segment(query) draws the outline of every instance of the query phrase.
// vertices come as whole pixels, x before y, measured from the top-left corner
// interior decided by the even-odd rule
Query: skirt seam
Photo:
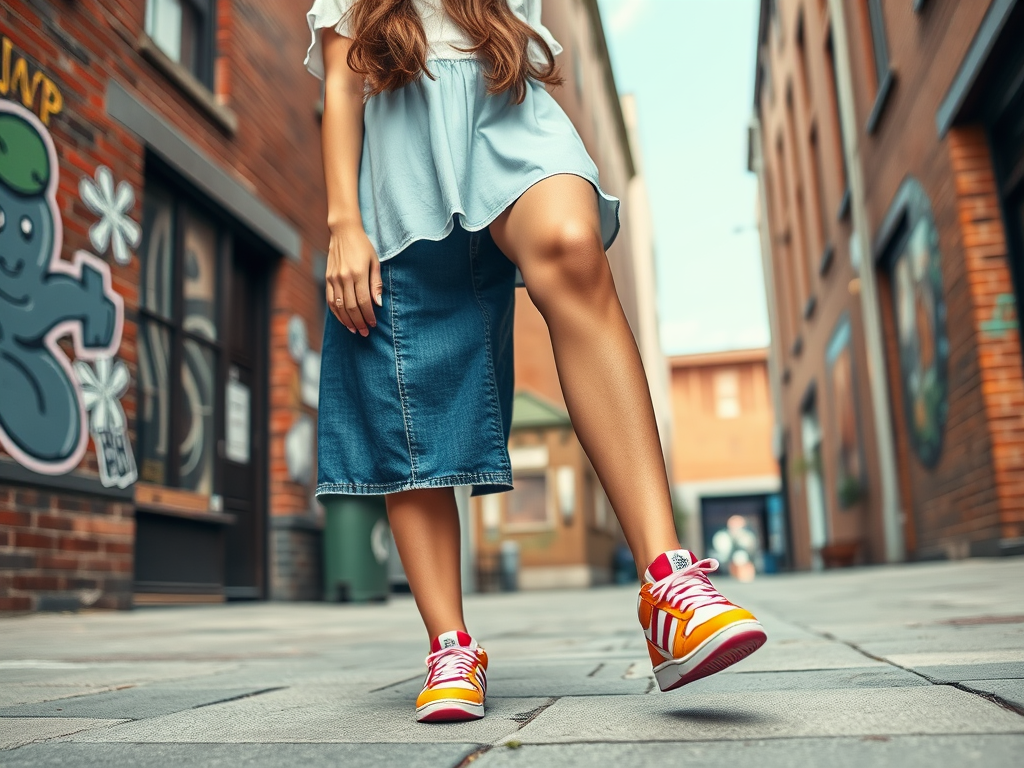
[[[411,479],[415,482],[417,475],[417,461],[414,446],[413,431],[411,427],[406,389],[404,383],[403,370],[398,338],[399,334],[393,276],[393,269],[388,268],[388,287],[391,315],[392,344],[395,358],[396,378],[399,394],[403,423],[409,454]]]
[[[506,459],[507,449],[505,445],[504,431],[502,426],[503,422],[499,401],[498,386],[494,369],[493,354],[493,348],[491,342],[491,320],[480,294],[477,282],[477,277],[479,242],[482,235],[477,231],[470,234],[470,278],[474,294],[484,325],[484,336],[489,398],[492,416],[496,417],[497,422],[492,424],[501,449],[503,468],[510,469]]]

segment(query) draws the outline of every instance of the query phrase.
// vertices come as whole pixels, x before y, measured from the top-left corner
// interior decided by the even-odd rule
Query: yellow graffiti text
[[[63,97],[55,83],[41,71],[29,72],[28,61],[23,57],[15,57],[11,40],[4,35],[0,44],[2,51],[0,58],[0,96],[19,97],[26,108],[36,110],[42,123],[48,126],[50,117],[60,112],[63,107]],[[37,93],[39,97],[38,108],[35,108]]]

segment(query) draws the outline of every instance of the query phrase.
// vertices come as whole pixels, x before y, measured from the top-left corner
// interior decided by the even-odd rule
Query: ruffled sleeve
[[[356,0],[314,0],[313,5],[306,15],[311,35],[311,42],[303,63],[309,72],[318,78],[323,79],[325,75],[322,42],[322,29],[327,28],[332,28],[342,36],[351,37],[351,31],[349,23],[349,13]]]
[[[553,55],[559,55],[563,49],[547,28],[541,23],[542,11],[542,0],[509,0],[509,4],[514,14],[533,28],[550,47]],[[546,66],[547,60],[542,49],[535,41],[531,41],[528,52],[530,60],[539,66]]]

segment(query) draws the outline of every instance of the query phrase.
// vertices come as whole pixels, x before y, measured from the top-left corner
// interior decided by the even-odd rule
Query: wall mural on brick
[[[97,254],[103,256],[110,247],[118,264],[126,265],[131,261],[132,250],[138,247],[141,240],[141,227],[129,217],[135,202],[135,196],[131,186],[123,181],[115,186],[112,172],[108,167],[101,165],[96,170],[95,179],[84,177],[80,180],[79,189],[81,199],[89,209],[100,218],[89,229],[90,241]]]
[[[87,447],[84,399],[67,354],[57,342],[70,335],[76,359],[93,360],[113,355],[120,345],[123,322],[123,300],[112,288],[109,265],[91,253],[77,250],[70,261],[61,258],[63,229],[56,198],[59,169],[54,144],[47,128],[31,111],[14,102],[0,100],[0,272],[4,276],[0,293],[0,387],[6,395],[0,400],[0,445],[20,463],[35,472],[52,475],[66,473],[79,464]]]
[[[904,401],[911,445],[924,466],[935,466],[941,454],[943,434],[948,414],[947,368],[949,345],[946,329],[946,309],[943,296],[939,236],[930,202],[924,190],[916,180],[908,179],[898,196],[906,201],[906,236],[893,257],[890,268]]]
[[[319,382],[321,359],[320,353],[309,348],[307,327],[304,320],[298,315],[293,315],[289,318],[288,329],[288,346],[291,357],[300,367],[300,396],[303,403],[312,408],[318,408]],[[285,456],[289,477],[292,481],[306,485],[312,480],[315,433],[315,425],[308,415],[300,414],[290,428],[284,439]]]

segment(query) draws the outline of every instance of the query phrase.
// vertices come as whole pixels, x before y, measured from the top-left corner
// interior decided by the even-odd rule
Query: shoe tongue
[[[469,634],[457,630],[453,630],[440,635],[433,640],[431,646],[431,652],[436,652],[445,648],[460,646],[460,647],[473,648],[477,648],[477,643]]]
[[[648,568],[645,574],[646,580],[650,582],[658,581],[676,572],[684,570],[692,565],[696,559],[692,552],[684,549],[666,551],[657,557]]]

